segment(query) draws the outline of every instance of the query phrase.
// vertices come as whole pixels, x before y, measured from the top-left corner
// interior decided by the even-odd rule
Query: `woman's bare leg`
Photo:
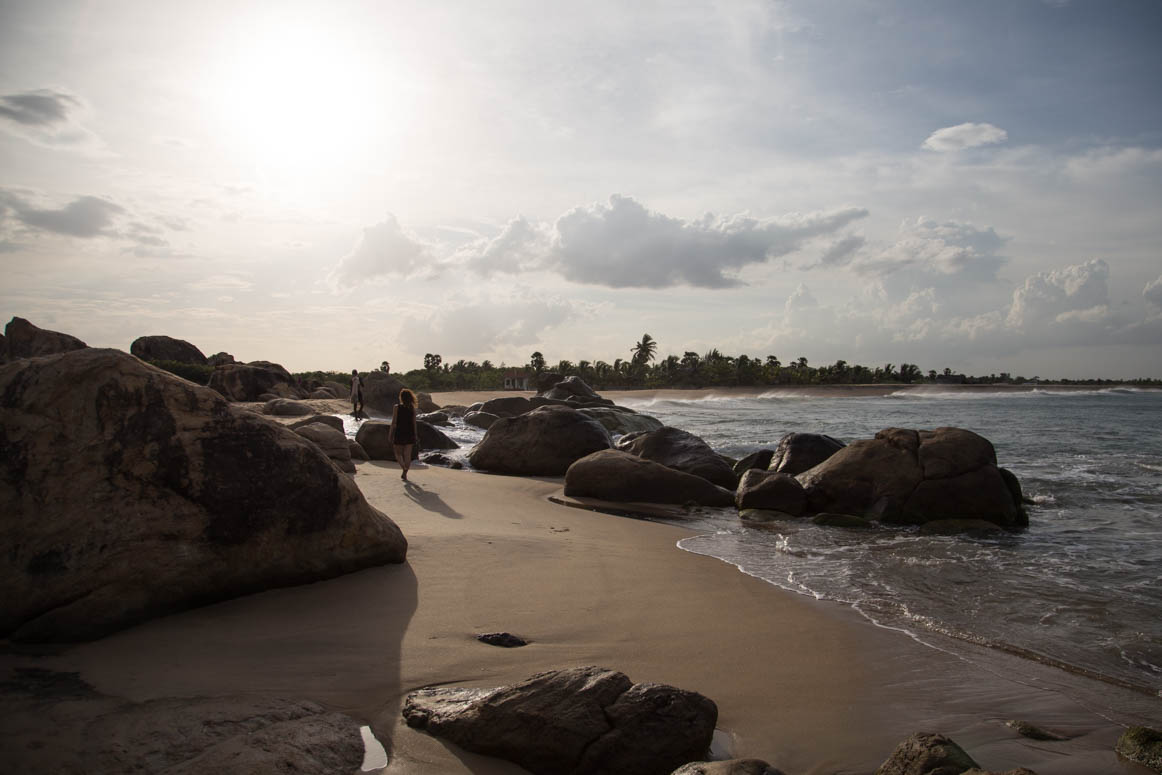
[[[406,445],[395,445],[394,450],[396,458],[402,469],[401,478],[407,481],[407,474],[410,469],[413,445],[409,444]]]

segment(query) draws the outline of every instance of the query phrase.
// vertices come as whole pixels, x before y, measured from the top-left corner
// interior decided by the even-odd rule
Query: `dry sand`
[[[541,670],[589,664],[618,668],[635,681],[656,681],[698,691],[715,700],[734,755],[761,757],[790,773],[871,773],[905,735],[921,729],[948,733],[992,770],[1027,765],[1042,775],[1127,773],[1109,752],[1120,729],[1053,691],[1032,689],[1024,672],[1005,678],[870,624],[840,605],[822,603],[776,589],[720,561],[683,552],[674,544],[688,533],[679,528],[561,506],[546,499],[560,489],[561,479],[503,477],[416,465],[409,485],[400,481],[395,463],[361,463],[355,479],[370,501],[398,522],[410,542],[408,562],[301,587],[275,590],[156,620],[99,641],[67,648],[50,657],[1,659],[74,672],[106,694],[133,699],[246,693],[316,701],[368,723],[392,753],[387,773],[519,773],[515,765],[461,751],[401,724],[400,707],[407,692],[428,685],[494,686],[519,680]],[[1080,736],[1067,743],[1033,743],[1017,737],[1002,721],[1015,717]],[[475,633],[509,631],[532,641],[527,647],[506,650],[477,642]]]

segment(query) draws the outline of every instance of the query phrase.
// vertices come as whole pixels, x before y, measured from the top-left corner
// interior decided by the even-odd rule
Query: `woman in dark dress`
[[[401,479],[407,481],[407,475],[411,465],[413,447],[417,440],[416,417],[415,411],[416,403],[416,397],[412,391],[405,388],[400,391],[399,398],[399,403],[394,406],[390,435],[396,460],[402,468]]]

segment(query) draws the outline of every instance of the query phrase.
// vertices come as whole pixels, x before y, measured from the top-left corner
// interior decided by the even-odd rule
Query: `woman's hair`
[[[416,405],[416,396],[410,389],[404,388],[399,392],[399,402],[405,406],[414,408]]]

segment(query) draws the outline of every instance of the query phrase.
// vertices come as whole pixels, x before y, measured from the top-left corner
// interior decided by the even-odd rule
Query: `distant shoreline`
[[[1047,390],[1058,392],[1086,392],[1116,390],[1150,391],[1162,388],[1142,387],[1125,383],[1096,385],[1085,385],[1054,383],[1042,383],[1015,385],[1005,384],[956,384],[876,383],[868,384],[785,385],[690,388],[656,388],[598,390],[599,394],[618,403],[627,399],[636,401],[662,399],[694,400],[716,396],[755,397],[782,393],[802,395],[863,397],[887,395],[900,392],[912,392],[933,394],[966,392],[981,393],[987,392],[1008,393]],[[467,405],[496,397],[517,395],[536,396],[536,391],[502,390],[460,390],[431,392],[432,400],[439,405]]]

